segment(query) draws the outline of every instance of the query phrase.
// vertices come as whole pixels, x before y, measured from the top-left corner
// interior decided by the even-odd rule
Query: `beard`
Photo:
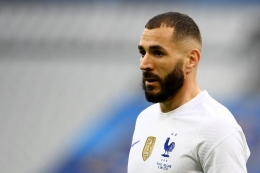
[[[171,72],[163,79],[156,75],[148,71],[144,72],[143,71],[143,76],[142,85],[145,95],[147,101],[153,103],[163,102],[175,96],[182,87],[184,83],[184,73],[182,69],[183,63],[182,61],[179,61]],[[160,91],[157,93],[153,93],[154,86],[146,86],[145,83],[145,78],[152,78],[159,82],[160,86]]]

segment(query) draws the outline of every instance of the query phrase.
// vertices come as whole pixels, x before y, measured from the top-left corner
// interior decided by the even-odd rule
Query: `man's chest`
[[[153,127],[143,128],[143,131],[141,128],[135,129],[137,130],[133,138],[133,141],[129,157],[129,173],[135,172],[136,173],[140,172],[144,173],[149,172],[158,173],[165,172],[163,173],[172,172],[202,172],[201,167],[196,154],[196,140],[198,132],[196,126],[195,128],[175,126],[170,126],[166,124],[161,124],[159,125],[154,125]],[[142,131],[139,133],[138,131]]]

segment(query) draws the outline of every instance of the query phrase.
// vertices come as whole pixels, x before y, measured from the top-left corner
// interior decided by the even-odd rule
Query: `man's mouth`
[[[155,83],[159,81],[159,77],[158,77],[155,75],[151,73],[143,73],[143,81],[144,81],[146,86],[155,84]]]
[[[146,81],[150,83],[158,81],[155,79],[145,79]]]
[[[149,85],[154,83],[159,81],[158,80],[154,78],[145,78],[146,85]]]

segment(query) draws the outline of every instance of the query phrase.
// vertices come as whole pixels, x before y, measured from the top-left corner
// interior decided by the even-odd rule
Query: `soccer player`
[[[128,164],[128,173],[247,173],[246,165],[250,152],[243,132],[241,128],[237,123],[230,111],[211,97],[206,90],[201,90],[198,85],[196,77],[198,65],[201,57],[201,53],[202,41],[200,32],[196,23],[187,15],[176,12],[167,12],[169,13],[160,14],[149,20],[141,36],[138,48],[141,55],[140,62],[140,68],[143,74],[142,83],[146,99],[150,102],[155,103],[144,110],[140,113],[137,119]]]

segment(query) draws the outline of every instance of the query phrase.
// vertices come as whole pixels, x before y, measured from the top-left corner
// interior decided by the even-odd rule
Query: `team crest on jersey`
[[[172,152],[173,148],[174,150],[175,144],[176,143],[172,142],[170,144],[169,140],[170,142],[170,137],[168,137],[165,142],[164,146],[164,150],[165,150],[164,154],[160,154],[164,157],[169,157],[169,152]]]
[[[170,153],[172,152],[175,147],[175,142],[173,142],[171,141],[171,137],[167,137],[165,142],[163,146],[164,152],[165,153],[161,154],[162,158],[161,156],[160,161],[157,161],[157,165],[158,169],[168,171],[173,168],[172,167],[172,166],[169,161],[170,157]],[[177,135],[177,133],[172,133],[171,135],[174,139]]]
[[[153,150],[155,144],[156,138],[151,136],[149,136],[146,141],[145,145],[143,149],[142,156],[142,157],[145,162],[150,156]]]

